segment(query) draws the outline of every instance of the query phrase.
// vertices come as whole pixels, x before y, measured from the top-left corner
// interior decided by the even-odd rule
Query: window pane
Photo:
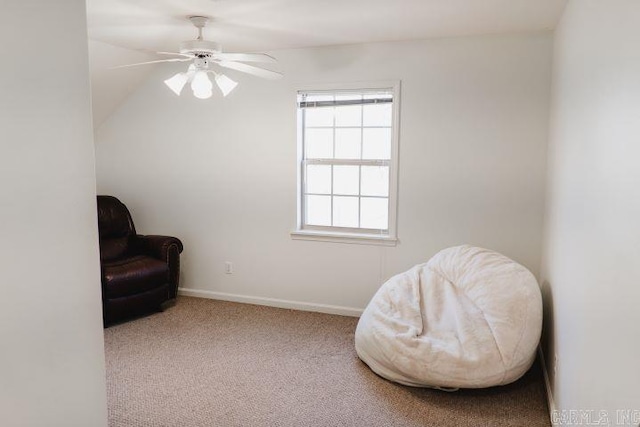
[[[389,184],[389,166],[362,166],[361,173],[361,194],[367,196],[388,196]]]
[[[362,105],[356,105],[354,106],[343,106],[335,107],[335,126],[339,127],[354,126],[361,126],[362,120]]]
[[[335,136],[336,140],[335,149],[335,158],[342,159],[361,159],[361,129],[354,129],[348,128],[346,129],[335,129]]]
[[[320,126],[330,127],[333,126],[334,107],[323,107],[313,108],[311,107],[304,110],[305,118],[305,126],[309,127]]]
[[[306,193],[327,194],[331,193],[331,165],[307,165],[306,170]]]
[[[391,151],[391,129],[387,128],[372,128],[370,129],[363,129],[363,138],[362,159],[390,159]]]
[[[331,225],[331,196],[310,196],[306,196],[306,203],[305,207],[306,217],[306,224],[310,225],[329,226]]]
[[[392,126],[392,103],[385,103],[383,104],[369,104],[364,106],[363,115],[363,126]]]
[[[384,230],[388,229],[388,199],[384,198],[371,198],[363,197],[360,201],[361,206],[360,219],[360,227],[362,228],[379,229]]]
[[[333,225],[339,227],[345,227],[358,228],[358,197],[345,197],[335,196],[333,202]]]
[[[304,142],[305,146],[305,158],[333,158],[333,129],[307,129],[305,133],[305,138]]]
[[[333,187],[333,194],[355,195],[359,195],[359,166],[339,165],[334,166]]]
[[[380,102],[376,104],[313,106],[299,110],[303,153],[303,165],[301,189],[303,224],[310,226],[373,230],[383,233],[389,229],[390,209],[396,209],[390,206],[390,162],[393,149],[393,102]],[[298,101],[310,103],[328,101],[343,102],[347,104],[351,101],[358,102],[362,100],[396,101],[390,88],[304,92],[298,92]]]

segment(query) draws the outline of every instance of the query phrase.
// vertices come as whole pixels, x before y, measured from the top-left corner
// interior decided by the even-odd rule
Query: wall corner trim
[[[555,402],[548,373],[547,365],[544,356],[541,346],[539,344],[538,349],[538,353],[542,369],[546,391],[549,414],[551,423],[554,427],[562,425],[557,422],[557,418],[552,415],[557,412],[557,408]]]

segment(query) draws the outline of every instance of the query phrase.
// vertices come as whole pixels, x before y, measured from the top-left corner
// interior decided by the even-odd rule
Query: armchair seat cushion
[[[105,292],[108,298],[116,298],[128,296],[151,290],[161,285],[166,285],[169,281],[169,268],[166,262],[145,256],[134,256],[103,263],[103,276]]]

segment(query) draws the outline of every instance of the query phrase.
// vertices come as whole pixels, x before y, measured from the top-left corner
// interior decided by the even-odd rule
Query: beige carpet
[[[109,415],[111,427],[281,426],[549,426],[544,387],[540,371],[537,365],[518,382],[505,387],[476,391],[470,390],[453,393],[405,387],[384,380],[373,374],[357,357],[352,343],[357,318],[296,311],[192,298],[181,297],[175,306],[163,312],[105,329]]]

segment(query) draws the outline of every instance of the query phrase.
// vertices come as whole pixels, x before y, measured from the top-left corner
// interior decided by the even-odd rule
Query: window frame
[[[391,246],[395,246],[398,240],[397,233],[398,176],[400,113],[400,80],[390,81],[364,82],[303,85],[297,88],[295,93],[296,101],[297,151],[297,182],[296,191],[297,209],[295,230],[290,233],[293,239],[323,241],[343,243],[369,244]],[[327,164],[370,163],[374,165],[384,164],[389,166],[388,223],[388,232],[382,233],[378,230],[328,226],[320,226],[304,225],[304,197],[303,190],[305,174],[304,169],[305,165],[303,139],[304,125],[301,117],[302,113],[297,104],[298,94],[308,92],[324,92],[333,93],[343,91],[366,91],[389,90],[392,94],[391,154],[389,160],[312,159],[312,164]]]

